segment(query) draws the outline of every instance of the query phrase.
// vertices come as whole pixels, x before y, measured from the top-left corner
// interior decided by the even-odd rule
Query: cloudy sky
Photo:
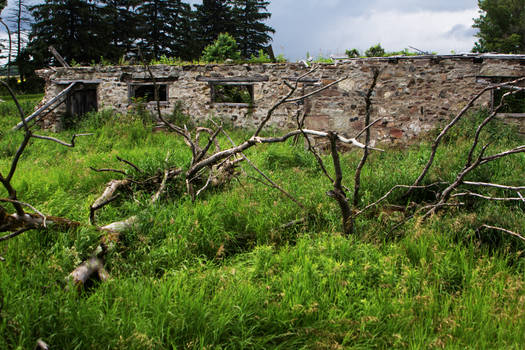
[[[472,27],[474,17],[478,17],[477,0],[370,0],[366,1],[344,0],[273,0],[269,8],[273,18],[268,22],[276,31],[273,44],[274,51],[294,60],[305,57],[307,51],[314,57],[319,55],[344,54],[346,49],[357,48],[362,51],[379,42],[388,51],[396,51],[412,46],[425,51],[436,52],[440,54],[449,54],[452,50],[456,52],[467,52],[471,50],[475,41],[475,31]]]
[[[477,0],[297,0],[272,0],[268,10],[273,14],[268,24],[276,30],[272,44],[276,54],[282,53],[289,59],[294,61],[304,58],[307,52],[314,57],[344,54],[346,49],[356,48],[363,51],[379,42],[387,51],[396,51],[412,46],[421,50],[445,54],[471,51],[475,40],[475,31],[472,27],[473,18],[478,16]],[[188,0],[189,3],[201,3],[201,0]]]

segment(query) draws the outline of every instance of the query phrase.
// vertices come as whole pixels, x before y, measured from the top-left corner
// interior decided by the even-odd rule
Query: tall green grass
[[[169,166],[187,167],[192,155],[179,137],[165,132],[153,132],[148,118],[138,114],[123,116],[104,110],[78,122],[74,128],[54,136],[68,140],[74,132],[93,132],[92,136],[77,139],[77,147],[70,149],[41,140],[33,140],[22,158],[13,184],[23,201],[31,203],[44,213],[70,218],[87,224],[74,232],[32,231],[0,245],[0,288],[0,349],[30,349],[40,337],[55,349],[283,349],[458,348],[521,348],[525,341],[523,243],[500,233],[475,230],[483,222],[522,232],[525,227],[525,206],[470,200],[465,208],[448,210],[425,222],[414,219],[392,233],[390,229],[401,220],[398,214],[383,206],[358,219],[355,237],[342,237],[338,205],[325,194],[332,186],[321,175],[315,158],[300,145],[284,144],[258,146],[246,152],[249,158],[307,207],[304,211],[277,192],[242,174],[230,184],[206,192],[194,203],[178,188],[173,188],[154,206],[147,205],[150,194],[142,190],[123,198],[100,211],[98,218],[100,225],[138,215],[139,226],[123,235],[120,245],[105,258],[111,279],[80,292],[68,286],[66,276],[94,251],[99,242],[99,233],[87,225],[89,204],[102,192],[107,181],[120,175],[92,172],[89,167],[123,168],[131,175],[133,171],[116,160],[117,154],[150,173],[163,170],[167,153]],[[377,198],[397,183],[410,184],[417,176],[429,154],[429,138],[405,150],[389,149],[383,153],[373,153],[362,174],[363,205]],[[484,116],[476,113],[455,128],[439,152],[426,184],[440,180],[451,181],[462,166],[474,124]],[[497,161],[470,175],[470,180],[484,180],[519,185],[525,173],[524,154]],[[22,136],[7,129],[18,121],[13,105],[0,103],[2,131],[0,142],[0,169],[5,172]],[[483,142],[493,141],[490,153],[520,144],[514,130],[496,123],[483,134]],[[346,186],[353,186],[353,172],[362,154],[352,150],[342,156]],[[283,228],[283,224],[307,216],[307,224]],[[237,143],[248,135],[241,130],[230,130]],[[429,201],[428,194],[414,193],[413,202]],[[392,203],[403,203],[400,194],[392,196]],[[243,166],[248,175],[258,176],[251,168]],[[220,139],[221,146],[228,147],[228,140]],[[333,171],[329,158],[325,159],[329,171]]]

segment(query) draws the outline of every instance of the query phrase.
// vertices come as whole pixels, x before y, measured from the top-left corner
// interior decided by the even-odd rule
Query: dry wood
[[[70,273],[69,278],[74,284],[80,287],[85,285],[88,280],[96,273],[96,276],[102,281],[106,281],[109,277],[109,275],[105,269],[102,259],[96,257],[92,257],[77,267],[74,271]]]
[[[65,98],[67,95],[73,88],[77,83],[78,82],[73,82],[69,85],[56,96],[39,108],[34,112],[26,118],[23,118],[21,122],[16,125],[13,129],[15,130],[19,130],[25,124],[38,117],[41,116],[44,111],[55,103],[63,98]]]
[[[43,341],[42,339],[38,339],[35,345],[34,350],[49,350],[49,348],[48,344]]]
[[[508,234],[518,238],[523,241],[525,241],[525,237],[515,232],[502,228],[488,225],[484,224],[485,225],[480,226],[477,231],[479,232],[481,230],[485,228],[486,229],[490,229],[500,231]]]
[[[356,169],[354,179],[354,189],[353,202],[354,208],[357,208],[360,200],[360,193],[361,173],[364,166],[368,158],[369,151],[368,150],[368,146],[370,142],[370,127],[366,127],[365,148],[364,146],[363,155]],[[376,86],[380,71],[376,69],[373,72],[373,76],[371,85],[368,90],[365,99],[366,108],[365,119],[365,124],[366,126],[370,125],[371,127],[370,121],[372,106],[372,95]],[[360,136],[358,135],[356,138]],[[353,228],[353,221],[352,226]]]
[[[522,201],[522,198],[518,197],[517,198],[507,197],[495,197],[483,195],[481,194],[468,191],[469,192],[456,193],[450,196],[453,197],[460,197],[469,196],[476,197],[488,200],[499,201]]]
[[[337,150],[337,144],[338,138],[336,134],[332,132],[329,132],[328,135],[330,142],[331,149],[331,153],[335,171],[335,178],[333,183],[334,189],[326,193],[331,197],[333,197],[339,204],[342,216],[343,231],[346,235],[350,235],[352,233],[351,220],[351,211],[346,195],[342,186],[342,172],[340,164],[339,154]]]
[[[431,149],[431,154],[427,163],[421,173],[418,177],[413,184],[413,186],[417,186],[421,184],[421,182],[428,172],[433,162],[438,148],[443,138],[448,132],[470,109],[479,98],[488,91],[503,87],[507,85],[512,85],[516,84],[525,80],[525,77],[522,77],[511,82],[494,85],[487,87],[483,89],[469,101],[467,105],[452,119],[450,123],[445,126],[440,133],[435,139]]]
[[[133,163],[128,160],[122,158],[118,156],[116,156],[116,158],[117,160],[126,164],[130,166],[136,170],[136,171],[140,173],[144,173],[145,172]]]
[[[95,223],[95,212],[116,199],[117,197],[115,194],[116,192],[124,187],[128,187],[132,182],[128,179],[122,180],[112,180],[107,184],[105,189],[101,196],[94,201],[90,207],[90,212],[89,219],[91,224],[94,225]]]
[[[525,190],[525,186],[517,186],[519,187],[489,183],[481,182],[463,181],[463,184],[473,186],[475,186],[490,187],[502,189],[512,190],[516,191]]]
[[[32,137],[34,138],[52,141],[64,146],[72,148],[75,147],[75,141],[76,137],[89,136],[95,135],[92,133],[86,133],[84,134],[74,134],[71,139],[70,143],[65,142],[56,138],[47,136],[42,136],[33,134]]]

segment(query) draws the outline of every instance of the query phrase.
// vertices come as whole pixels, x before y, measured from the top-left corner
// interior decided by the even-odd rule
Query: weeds
[[[523,243],[493,232],[476,232],[479,221],[523,231],[525,224],[524,207],[475,201],[460,211],[449,210],[428,221],[407,223],[394,236],[387,232],[397,215],[386,206],[356,220],[356,236],[344,237],[337,231],[340,226],[337,208],[324,192],[331,188],[319,175],[315,158],[303,148],[285,144],[259,146],[246,152],[250,159],[306,204],[309,214],[306,224],[283,228],[282,225],[304,216],[295,205],[246,175],[224,188],[207,192],[196,203],[172,190],[154,207],[143,205],[149,198],[139,192],[134,197],[118,201],[98,212],[101,223],[138,214],[140,225],[122,237],[122,243],[106,260],[112,279],[81,293],[67,288],[63,278],[92,252],[99,241],[99,233],[87,227],[71,232],[33,231],[0,245],[0,255],[7,260],[0,265],[0,348],[32,348],[39,337],[56,349],[111,348],[148,349],[181,348],[284,348],[520,348],[525,339]],[[179,137],[163,132],[151,133],[152,125],[135,116],[122,116],[104,110],[81,120],[72,130],[61,133],[65,138],[75,131],[95,132],[71,150],[36,140],[22,158],[16,184],[20,197],[34,204],[39,210],[87,223],[88,206],[112,175],[92,173],[89,166],[121,166],[114,156],[126,158],[148,172],[160,169],[168,150],[172,151],[168,164],[188,164],[192,156]],[[397,183],[412,183],[428,156],[428,141],[401,152],[391,151],[372,155],[362,174],[362,202],[370,202]],[[460,156],[470,149],[465,137],[474,123],[465,119],[440,150],[428,183],[449,178],[461,165]],[[471,175],[474,179],[483,180],[485,171],[502,184],[520,180],[525,172],[525,159],[520,155],[492,163],[489,168]],[[0,166],[7,167],[19,135],[6,130],[16,122],[10,103],[1,103],[2,123]],[[504,149],[520,142],[510,128],[497,124],[482,137],[493,141],[493,150]],[[342,155],[343,171],[355,169],[361,153],[352,151]],[[237,142],[244,137],[242,130],[229,131]],[[182,110],[172,119],[186,124]],[[248,166],[245,173],[254,177],[256,173]],[[415,193],[413,200],[425,201]]]

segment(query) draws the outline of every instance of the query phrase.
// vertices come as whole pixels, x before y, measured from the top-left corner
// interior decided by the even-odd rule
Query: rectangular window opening
[[[212,103],[224,104],[228,104],[242,106],[253,106],[254,100],[254,88],[253,84],[245,83],[215,83],[211,85],[211,93]]]
[[[512,95],[508,95],[505,99],[503,107],[499,111],[499,113],[510,114],[525,114],[525,91],[520,91]],[[493,98],[492,109],[496,108],[501,102],[504,94],[513,90],[506,88],[501,88],[493,91]]]
[[[131,100],[135,99],[139,99],[145,102],[153,102],[157,101],[155,97],[155,85],[151,83],[144,83],[142,84],[131,84],[129,88],[129,96]],[[158,101],[163,102],[168,102],[168,93],[167,84],[156,84],[158,91]]]

